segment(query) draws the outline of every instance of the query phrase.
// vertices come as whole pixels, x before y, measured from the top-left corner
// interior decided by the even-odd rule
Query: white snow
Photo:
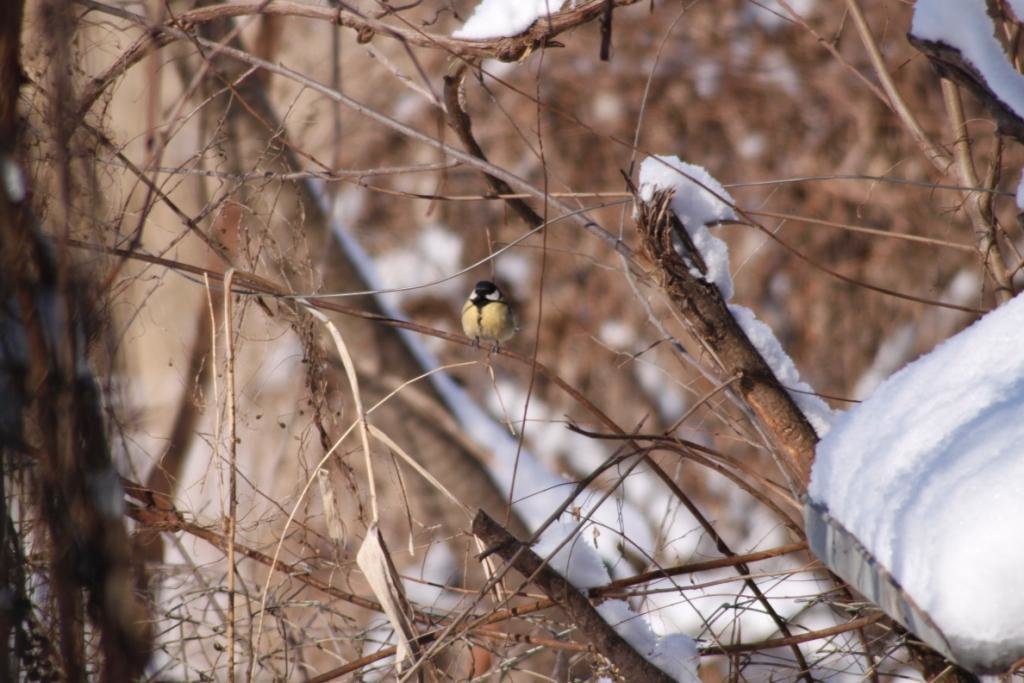
[[[1016,202],[1019,209],[1024,213],[1024,171],[1022,171],[1021,178],[1018,184],[1016,195]],[[1021,3],[1024,4],[1024,0],[1017,0]]]
[[[822,398],[813,393],[812,387],[802,380],[800,374],[791,358],[785,351],[769,326],[757,318],[753,311],[743,306],[730,304],[728,309],[784,387],[786,387],[794,401],[807,418],[819,436],[823,436],[828,432],[835,413]]]
[[[943,339],[948,337],[966,322],[968,314],[946,308],[932,307],[922,313],[920,317],[912,323],[906,323],[890,332],[889,336],[879,345],[872,363],[863,373],[856,383],[852,393],[853,400],[864,400],[891,374],[911,360],[917,339]],[[964,306],[975,304],[983,288],[978,274],[969,268],[962,268],[952,279],[944,290],[940,299]]]
[[[987,13],[984,0],[917,0],[914,11],[911,32],[917,38],[943,43],[959,50],[964,58],[976,68],[994,94],[1020,117],[1024,118],[1024,77],[1014,69],[999,43],[995,38],[993,22]],[[1013,7],[1019,18],[1024,0],[1015,0]]]
[[[698,682],[702,680],[698,676],[699,655],[696,643],[692,638],[679,634],[672,634],[656,638],[653,649],[648,654],[648,659],[679,682],[692,681]]]
[[[604,122],[618,122],[625,114],[625,109],[622,93],[614,92],[601,91],[594,95],[591,106],[591,110],[594,117],[598,120]]]
[[[609,573],[597,554],[586,548],[584,538],[576,532],[578,525],[571,522],[554,522],[532,548],[537,555],[543,558],[549,558],[549,565],[557,571],[574,586],[580,589],[592,588],[604,585],[611,581]]]
[[[744,9],[747,16],[764,29],[770,31],[776,30],[792,23],[790,12],[777,0],[758,0],[758,2],[745,3]],[[815,8],[818,0],[789,0],[788,5],[798,16],[806,18]]]
[[[447,275],[458,271],[462,258],[463,242],[459,236],[439,225],[428,225],[419,232],[412,244],[403,244],[380,255],[376,258],[377,269],[382,279],[393,289],[414,287],[423,283],[437,281],[430,289],[431,293],[438,296],[460,299],[464,296],[463,290],[464,284],[459,278],[444,280]],[[423,294],[422,290],[411,289],[404,291],[389,292],[383,295],[391,303],[397,305],[406,299]]]
[[[427,607],[437,610],[453,610],[460,607],[461,594],[441,587],[457,584],[460,573],[459,561],[445,542],[433,542],[424,553],[419,553],[404,568],[402,574],[420,580],[403,579],[403,585],[407,598],[421,607]]]
[[[733,284],[729,269],[728,248],[724,241],[712,235],[707,226],[722,220],[736,219],[731,205],[735,202],[721,184],[702,167],[684,162],[675,156],[652,156],[645,159],[641,165],[639,176],[639,197],[646,202],[651,200],[655,191],[666,189],[674,190],[671,208],[683,224],[701,255],[707,267],[707,276],[702,276],[696,266],[691,264],[691,273],[696,277],[702,277],[718,286],[725,301],[731,299],[733,294]]]
[[[755,132],[748,132],[739,139],[738,141],[734,139],[737,151],[743,159],[755,159],[761,157],[764,153],[768,146],[768,142],[763,134]]]
[[[986,669],[999,662],[1006,664],[1024,655],[1024,539],[1024,356],[1020,332],[1024,329],[1024,296],[1017,297],[889,378],[864,402],[836,419],[828,436],[818,446],[808,495],[857,538],[944,633],[954,654],[965,666]]]
[[[695,89],[699,97],[704,98],[710,98],[717,94],[720,88],[722,73],[722,66],[719,62],[708,59],[702,59],[697,61],[692,70]]]
[[[797,71],[788,54],[780,49],[771,49],[762,57],[757,74],[758,78],[765,83],[776,86],[792,97],[798,96],[801,92],[804,80]]]
[[[640,386],[648,396],[657,406],[659,416],[667,423],[675,422],[686,410],[688,404],[678,385],[678,380],[672,376],[669,372],[651,360],[641,356],[634,359],[634,374]]]
[[[565,427],[563,412],[554,410],[538,397],[529,397],[529,409],[526,415],[526,439],[531,448],[521,453],[513,491],[516,509],[532,528],[538,528],[558,505],[565,501],[571,485],[569,481],[553,473],[562,457],[570,464],[572,472],[583,476],[604,463],[610,455],[604,443],[569,430]],[[621,488],[604,503],[594,508],[600,494],[598,486],[581,494],[574,503],[584,515],[593,510],[593,523],[584,524],[580,537],[595,541],[589,544],[609,565],[621,560],[621,544],[624,536],[645,553],[654,553],[655,539],[649,522],[637,507],[624,500],[621,494],[625,489]],[[501,414],[503,406],[516,427],[520,428],[528,396],[524,388],[511,382],[498,380],[496,392],[489,395],[488,400],[493,414]],[[507,492],[510,485],[517,441],[501,425],[502,436],[482,441],[498,456],[491,468],[491,474]],[[595,482],[614,484],[621,474],[621,467],[612,470]],[[554,534],[556,543],[563,539],[550,529],[546,533]]]
[[[496,280],[501,283],[506,294],[524,301],[530,301],[534,285],[533,266],[531,261],[526,255],[507,251],[494,261]],[[461,306],[461,296],[459,302]]]
[[[854,400],[862,400],[868,397],[885,379],[906,362],[917,338],[917,326],[912,323],[905,323],[897,328],[879,345],[872,363],[864,372],[855,385],[851,395]]]
[[[636,341],[636,335],[632,327],[619,320],[606,320],[602,324],[599,330],[599,337],[603,343],[617,351],[621,351],[628,350]]]
[[[463,26],[452,33],[453,38],[473,40],[481,40],[513,36],[523,33],[536,21],[558,11],[565,0],[481,0],[470,17]]]
[[[697,671],[699,660],[696,643],[693,639],[680,634],[657,637],[651,629],[647,621],[633,612],[627,603],[621,600],[607,600],[596,607],[597,611],[606,622],[613,626],[619,635],[646,658],[680,683],[700,683]]]

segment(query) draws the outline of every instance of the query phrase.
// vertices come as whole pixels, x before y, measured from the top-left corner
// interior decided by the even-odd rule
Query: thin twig
[[[234,333],[233,301],[232,284],[236,272],[232,267],[225,273],[223,298],[225,333],[225,359],[227,416],[229,441],[228,452],[229,479],[228,512],[226,520],[227,552],[227,617],[226,632],[228,665],[227,676],[228,680],[233,681],[235,677],[235,568],[234,556],[237,506],[237,428],[235,398]]]
[[[887,103],[900,119],[927,158],[941,173],[945,174],[951,162],[949,156],[930,139],[924,131],[913,112],[898,91],[885,63],[873,34],[864,16],[858,0],[846,0],[846,4],[876,73],[885,92]]]
[[[762,651],[785,646],[794,646],[800,643],[809,642],[851,631],[858,630],[887,618],[885,614],[880,611],[872,615],[859,618],[836,626],[809,632],[800,635],[768,640],[752,643],[742,643],[727,645],[711,645],[702,647],[700,651],[702,655],[720,655]]]
[[[977,251],[996,286],[994,293],[998,302],[1003,304],[1014,296],[1013,284],[997,240],[994,216],[986,216],[983,208],[988,200],[986,194],[978,195],[963,193],[965,211],[974,229]],[[954,146],[955,165],[962,184],[970,186],[977,186],[979,182],[971,154],[970,140],[958,86],[950,80],[943,78],[941,84],[946,111],[955,135]]]
[[[634,576],[616,580],[604,586],[590,589],[590,596],[600,596],[619,591],[625,588],[639,584],[684,574],[690,574],[725,567],[732,567],[807,550],[807,542],[801,541],[766,550],[739,555],[733,555],[711,560],[690,563],[672,567],[660,568]]]

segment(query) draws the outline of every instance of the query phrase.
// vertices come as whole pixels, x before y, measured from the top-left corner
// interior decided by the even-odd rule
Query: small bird
[[[479,281],[463,306],[461,318],[464,333],[473,339],[477,346],[482,338],[495,341],[495,349],[499,348],[501,343],[511,338],[516,330],[516,324],[514,312],[498,287],[491,281]]]

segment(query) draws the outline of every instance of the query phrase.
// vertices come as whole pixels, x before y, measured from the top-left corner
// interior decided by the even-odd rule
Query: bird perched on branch
[[[492,281],[480,281],[475,285],[474,289],[463,306],[461,318],[464,333],[473,339],[478,346],[481,339],[494,340],[496,349],[500,347],[500,343],[506,341],[512,337],[516,329],[516,323],[513,309],[500,290]]]

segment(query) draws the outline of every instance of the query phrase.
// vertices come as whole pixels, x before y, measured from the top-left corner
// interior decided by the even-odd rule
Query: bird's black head
[[[501,293],[497,286],[492,281],[479,281],[475,286],[471,298],[475,302],[496,301],[503,299]]]

